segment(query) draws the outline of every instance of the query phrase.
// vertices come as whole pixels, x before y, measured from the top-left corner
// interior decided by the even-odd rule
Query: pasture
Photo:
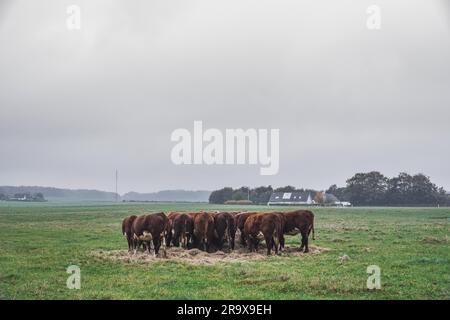
[[[261,258],[255,259],[237,259],[215,263],[194,264],[178,259],[163,258],[138,261],[106,258],[98,252],[109,254],[127,249],[127,242],[121,234],[121,221],[125,216],[154,211],[241,210],[292,210],[293,208],[270,208],[257,206],[236,207],[200,204],[105,203],[22,203],[0,202],[0,299],[7,299],[450,299],[450,208],[312,208],[315,218],[316,240],[310,242],[312,246],[327,248],[319,253],[301,254],[287,252],[277,256],[265,257],[265,250],[260,249]],[[367,277],[366,268],[370,265],[378,265],[381,269],[381,290],[368,290],[366,286]],[[67,274],[65,269],[70,265],[78,265],[81,269],[81,290],[71,290],[66,287]],[[299,245],[299,236],[286,236],[287,245]],[[341,259],[346,254],[350,259]]]

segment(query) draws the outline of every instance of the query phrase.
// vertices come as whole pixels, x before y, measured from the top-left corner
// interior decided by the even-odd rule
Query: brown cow
[[[162,218],[165,226],[164,231],[164,236],[166,239],[167,234],[169,231],[169,220],[167,215],[163,212],[158,212],[160,213],[154,213]],[[165,246],[167,245],[165,241],[164,242]]]
[[[217,246],[221,251],[223,247],[224,241],[227,241],[231,249],[234,250],[234,246],[236,230],[235,218],[231,213],[225,212],[221,212],[214,215],[215,235]]]
[[[182,214],[176,215],[172,222],[172,226],[170,232],[173,232],[172,237],[172,241],[174,246],[179,247],[180,243],[183,248],[188,248],[190,242],[194,231],[194,219],[189,215],[184,213]]]
[[[194,219],[196,215],[200,214],[202,212],[190,212],[186,214],[188,215]]]
[[[122,223],[122,234],[126,237],[128,244],[128,250],[131,251],[134,249],[134,243],[132,231],[132,225],[134,221],[137,217],[136,215],[131,215],[131,216],[124,218],[123,222]]]
[[[194,243],[199,249],[203,249],[208,252],[214,238],[214,219],[212,214],[206,212],[202,212],[194,215]]]
[[[284,214],[281,212],[272,212],[270,213],[275,214],[279,216],[281,220],[281,227],[283,231],[283,232],[280,236],[279,245],[279,250],[282,251],[284,247],[285,243],[284,233],[285,224],[286,222]]]
[[[161,212],[161,213],[150,214],[138,216],[134,221],[132,226],[133,236],[136,241],[135,254],[138,248],[144,241],[147,245],[147,249],[150,254],[150,241],[152,241],[154,246],[154,252],[157,256],[162,243],[164,252],[165,252],[165,235],[167,227],[168,222],[168,218],[165,214]]]
[[[275,249],[275,253],[278,254],[279,243],[280,243],[283,232],[282,227],[282,218],[278,214],[272,213],[262,213],[258,214],[250,215],[247,219],[244,225],[244,232],[247,238],[247,242],[251,253],[253,250],[257,251],[260,237],[262,235],[265,239],[267,250],[267,255],[270,255],[272,247],[276,248]]]
[[[170,247],[172,240],[174,231],[173,230],[173,220],[180,215],[182,214],[178,212],[170,212],[168,215],[168,223],[166,237],[166,245]]]
[[[295,232],[299,232],[301,235],[301,242],[300,251],[304,250],[305,253],[309,252],[308,242],[308,238],[312,230],[313,235],[311,239],[315,240],[314,233],[314,215],[311,211],[307,210],[298,210],[294,211],[288,212],[283,212],[284,220],[284,233]]]
[[[244,212],[236,214],[235,218],[236,224],[236,228],[239,229],[240,233],[240,242],[241,246],[245,246],[246,244],[246,239],[244,231],[244,226],[247,219],[249,216],[259,213],[257,212]]]

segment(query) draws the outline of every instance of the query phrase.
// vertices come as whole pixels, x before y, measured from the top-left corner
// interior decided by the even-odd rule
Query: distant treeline
[[[293,186],[289,186],[281,187],[274,189],[270,185],[266,187],[263,186],[252,189],[250,189],[247,187],[243,187],[236,189],[230,187],[226,187],[222,189],[213,191],[210,195],[209,202],[215,204],[222,204],[228,201],[235,201],[250,200],[253,204],[257,204],[266,205],[269,200],[272,193],[275,192],[292,192],[296,191],[309,192],[311,193],[311,197],[314,198],[317,191],[310,189],[297,189]]]
[[[128,201],[144,201],[177,202],[207,202],[211,191],[170,190],[166,190],[150,193],[145,193],[129,192],[121,196],[115,193],[111,192],[97,190],[83,189],[66,189],[50,187],[34,186],[0,186],[0,194],[7,195],[12,195],[22,193],[33,194],[40,193],[44,195],[45,199],[52,201],[115,201],[119,200]]]
[[[5,201],[19,201],[38,202],[42,202],[46,201],[43,194],[41,193],[32,193],[34,194],[28,193],[17,193],[13,195],[7,195],[3,193],[0,193],[0,200]]]
[[[16,194],[37,194],[39,193],[44,195],[45,199],[52,201],[54,200],[75,201],[115,201],[117,198],[116,194],[112,192],[107,192],[95,190],[77,189],[79,190],[64,189],[51,187],[31,186],[0,186],[0,193],[12,197]]]
[[[450,206],[450,197],[442,187],[439,187],[432,182],[429,177],[423,174],[410,175],[403,172],[394,178],[389,178],[376,171],[365,173],[357,173],[346,181],[346,187],[338,187],[336,184],[331,186],[324,192],[332,194],[342,201],[348,201],[357,206]],[[220,204],[230,200],[250,200],[255,204],[267,204],[270,198],[271,192],[284,192],[303,191],[310,192],[313,200],[318,191],[310,189],[298,189],[292,186],[288,186],[274,189],[270,186],[266,187],[262,186],[257,188],[251,189],[247,187],[243,187],[235,189],[229,187],[218,190],[212,192],[209,199],[210,203]]]
[[[129,192],[122,196],[123,201],[134,201],[138,202],[143,201],[178,202],[207,202],[211,191],[200,191],[178,190],[164,190],[160,191],[151,193],[145,193]]]

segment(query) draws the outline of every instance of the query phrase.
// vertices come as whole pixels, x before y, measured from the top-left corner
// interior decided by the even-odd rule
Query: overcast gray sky
[[[224,186],[290,185],[323,189],[334,183],[341,185],[356,172],[378,170],[389,176],[405,171],[411,173],[424,172],[438,184],[450,190],[450,7],[447,0],[319,0],[303,1],[271,0],[176,0],[140,1],[86,0],[0,1],[0,185],[36,185],[114,190],[114,170],[118,168],[120,176],[119,193],[135,190],[142,192],[176,188],[193,189],[212,189]],[[178,128],[192,129],[194,120],[202,120],[205,128],[280,128],[280,170],[276,176],[260,176],[258,166],[175,166],[170,159],[172,131]],[[81,31],[69,31],[66,26],[66,7],[72,3],[81,7]],[[368,30],[366,9],[371,3],[381,7],[381,30]]]

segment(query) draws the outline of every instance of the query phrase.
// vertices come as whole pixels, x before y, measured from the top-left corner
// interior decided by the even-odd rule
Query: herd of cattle
[[[192,213],[172,212],[167,215],[162,212],[142,215],[138,216],[134,215],[125,218],[122,223],[122,233],[127,239],[129,251],[137,251],[142,245],[150,252],[152,242],[155,255],[159,252],[161,245],[165,251],[166,246],[172,245],[177,247],[181,246],[186,249],[197,248],[208,252],[213,248],[221,250],[226,242],[232,251],[235,246],[235,236],[239,231],[240,237],[239,241],[241,246],[247,246],[250,252],[257,251],[260,241],[264,239],[267,247],[267,255],[271,254],[272,249],[277,253],[284,248],[284,234],[300,234],[301,238],[300,251],[309,252],[308,239],[311,232],[314,240],[314,214],[308,210],[297,210],[288,212],[270,212],[266,213],[256,212],[196,212]]]

